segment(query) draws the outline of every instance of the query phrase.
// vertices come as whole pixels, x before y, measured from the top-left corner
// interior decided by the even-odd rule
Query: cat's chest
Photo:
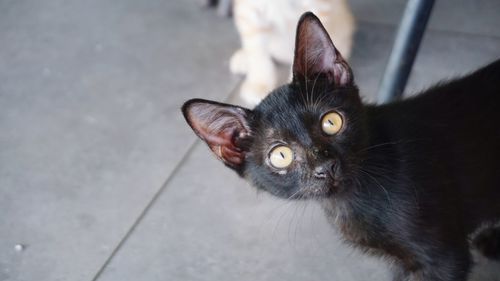
[[[361,214],[346,205],[326,203],[322,205],[324,211],[329,222],[340,234],[347,243],[373,255],[391,257],[403,263],[409,268],[415,266],[415,262],[414,255],[404,245],[394,242],[399,240],[394,237],[388,226],[375,215],[371,216],[365,213]]]
[[[345,204],[328,204],[322,205],[328,221],[341,235],[343,239],[353,245],[375,249],[383,249],[388,247],[387,242],[391,240],[391,235],[383,221],[376,214],[368,215],[365,213],[360,212]]]
[[[324,202],[322,206],[325,213],[328,221],[334,228],[338,230],[344,239],[350,242],[360,244],[365,244],[370,240],[368,235],[370,231],[369,226],[364,220],[361,220],[359,216],[357,216],[352,208],[346,204],[341,203],[337,202]]]

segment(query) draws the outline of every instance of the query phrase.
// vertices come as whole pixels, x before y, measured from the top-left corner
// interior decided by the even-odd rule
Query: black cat
[[[311,13],[306,13],[300,19],[297,32],[292,82],[275,90],[253,110],[231,105],[197,99],[186,102],[182,110],[187,121],[194,131],[225,164],[258,187],[280,197],[291,199],[314,199],[319,201],[333,225],[338,228],[347,242],[367,252],[387,257],[396,264],[394,280],[466,280],[471,264],[469,245],[471,235],[478,229],[490,229],[484,235],[478,235],[478,247],[490,257],[499,257],[500,230],[493,227],[500,217],[500,60],[463,78],[440,84],[417,96],[382,106],[364,105],[361,101],[350,67],[335,48],[319,20]]]

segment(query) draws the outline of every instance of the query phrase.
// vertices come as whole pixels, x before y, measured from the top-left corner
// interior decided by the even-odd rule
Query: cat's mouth
[[[320,170],[316,169],[314,174],[309,178],[308,183],[303,185],[298,192],[295,199],[315,199],[326,198],[337,195],[342,192],[343,188],[341,187],[345,186],[344,179],[341,175],[339,165],[333,165],[330,164],[326,165],[327,169],[322,169]]]
[[[318,198],[323,198],[328,197],[334,194],[333,188],[327,187],[329,188],[321,187],[319,188],[309,188],[305,189],[302,193],[302,197],[303,199]]]
[[[301,188],[301,190],[291,199],[316,199],[325,198],[336,195],[341,190],[339,182],[332,180],[327,181],[329,182],[321,182],[309,185],[309,186]]]

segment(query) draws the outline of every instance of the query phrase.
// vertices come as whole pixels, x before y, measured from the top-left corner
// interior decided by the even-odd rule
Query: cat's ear
[[[293,65],[293,77],[294,81],[314,80],[321,76],[326,77],[330,83],[334,83],[337,86],[344,86],[353,83],[353,76],[352,71],[346,61],[335,47],[327,32],[317,17],[312,12],[307,12],[301,16],[299,21],[296,34],[295,53]]]
[[[249,119],[252,115],[251,111],[241,107],[199,99],[193,99],[186,102],[182,107],[182,111],[186,120],[194,131],[209,147],[216,156],[228,166],[241,174],[242,167],[248,147],[247,146],[250,134]]]

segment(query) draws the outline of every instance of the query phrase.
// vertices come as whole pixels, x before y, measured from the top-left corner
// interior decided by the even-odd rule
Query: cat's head
[[[219,159],[227,166],[251,181],[255,186],[282,198],[301,198],[334,196],[350,191],[356,172],[356,167],[360,160],[356,155],[365,142],[363,108],[351,69],[335,47],[318,18],[311,13],[305,13],[298,23],[293,70],[293,79],[291,83],[278,88],[271,93],[253,110],[227,104],[198,99],[191,100],[185,103],[182,109],[187,121],[197,135],[204,140],[215,155]]]

